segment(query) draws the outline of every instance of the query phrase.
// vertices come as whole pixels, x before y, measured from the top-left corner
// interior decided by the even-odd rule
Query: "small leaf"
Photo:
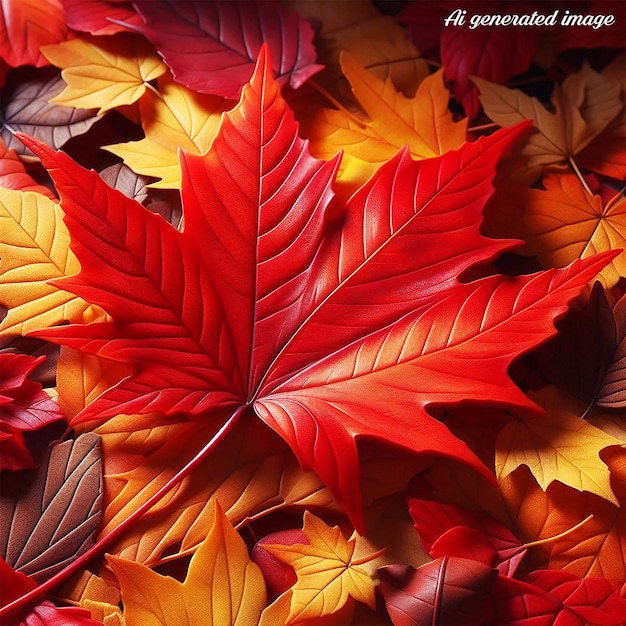
[[[120,584],[125,622],[129,626],[152,624],[175,624],[179,626],[206,626],[207,624],[241,626],[256,624],[265,605],[265,585],[259,567],[250,561],[245,544],[224,516],[220,507],[216,503],[213,523],[208,534],[191,559],[185,580],[183,584],[168,576],[162,576],[140,564],[108,555],[107,560]]]
[[[37,582],[42,582],[61,570],[69,563],[93,545],[93,535],[99,524],[101,516],[102,485],[99,436],[88,433],[77,438],[52,446],[41,461],[36,474],[31,482],[24,484],[24,478],[3,478],[3,491],[0,497],[0,553],[7,562],[18,571],[29,575]]]
[[[33,79],[16,82],[15,87],[2,90],[0,100],[0,135],[8,147],[15,149],[18,154],[26,154],[27,148],[12,134],[19,131],[38,138],[52,146],[61,147],[72,137],[87,132],[98,119],[93,110],[75,109],[49,103],[50,100],[61,92],[65,84],[57,70],[40,70]]]
[[[68,84],[63,91],[49,100],[49,102],[75,108],[99,109],[98,114],[136,102],[143,96],[149,83],[165,73],[167,69],[153,49],[145,40],[131,33],[122,33],[107,37],[91,37],[86,35],[54,46],[45,46],[41,51],[51,63],[62,69],[62,78]]]
[[[237,98],[242,86],[250,79],[262,43],[268,43],[274,61],[272,67],[278,81],[296,89],[322,68],[315,64],[315,49],[312,44],[313,30],[310,24],[297,15],[285,11],[280,4],[269,1],[251,2],[206,0],[199,3],[180,3],[173,0],[161,0],[157,2],[141,0],[133,4],[145,22],[136,29],[148,38],[171,69],[176,81],[198,92],[220,95],[227,98]]]
[[[264,544],[263,549],[282,561],[292,566],[297,576],[297,581],[292,589],[291,610],[286,623],[291,624],[332,614],[339,610],[352,598],[374,608],[374,582],[360,566],[353,562],[356,538],[346,539],[338,526],[330,527],[308,511],[305,511],[303,531],[309,543],[303,543],[288,545]]]
[[[553,409],[543,415],[525,419],[514,420],[503,428],[496,443],[496,474],[501,481],[521,464],[527,465],[544,491],[555,480],[582,491],[588,491],[617,504],[617,499],[610,486],[610,472],[599,456],[600,451],[609,446],[618,445],[622,442],[567,411]],[[539,405],[549,390],[544,389],[531,396]]]

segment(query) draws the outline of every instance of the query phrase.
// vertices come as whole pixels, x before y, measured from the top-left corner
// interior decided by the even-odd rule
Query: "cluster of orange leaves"
[[[405,485],[422,467],[409,455],[363,451],[366,536],[355,535],[330,492],[312,472],[303,472],[287,445],[257,422],[239,427],[208,460],[119,539],[97,575],[87,571],[58,590],[57,596],[87,608],[104,624],[171,624],[388,623],[375,604],[376,569],[390,562],[417,567],[428,560],[404,503]],[[489,408],[479,417],[459,411],[448,416],[448,422],[494,472],[498,487],[454,464],[438,459],[427,471],[428,488],[438,500],[485,512],[509,528],[530,550],[525,567],[563,569],[580,576],[601,576],[620,586],[626,584],[624,497],[626,490],[624,400],[591,404],[555,384],[528,393],[546,412],[533,420],[511,419]],[[626,75],[623,56],[618,55],[598,69],[582,62],[553,87],[548,103],[514,88],[476,78],[487,131],[531,119],[532,128],[515,153],[502,163],[485,216],[484,230],[490,237],[523,239],[519,253],[542,267],[559,267],[601,251],[626,249],[626,200],[621,186],[626,174]],[[369,3],[293,2],[289,6],[320,21],[326,71],[309,86],[286,94],[314,156],[325,159],[344,151],[336,192],[339,201],[346,198],[405,144],[414,160],[438,156],[475,139],[483,131],[455,109],[442,69],[433,69],[405,37],[397,21],[376,11]],[[134,32],[109,36],[79,35],[40,47],[41,58],[61,70],[65,87],[49,101],[58,106],[93,110],[99,116],[113,111],[142,127],[143,139],[102,145],[138,175],[152,178],[145,193],[180,188],[179,148],[198,155],[209,149],[223,112],[235,104],[220,97],[198,93],[177,83],[152,47]],[[100,318],[104,312],[50,282],[79,271],[60,208],[49,188],[32,180],[15,152],[6,148],[0,158],[0,304],[8,311],[0,323],[0,337],[9,339],[68,320],[86,322]],[[105,502],[100,537],[119,524],[177,471],[213,433],[211,425],[161,422],[155,426],[147,415],[79,427],[101,436]],[[122,366],[63,348],[57,362],[55,396],[67,420],[126,373]],[[298,580],[274,600],[267,595],[264,578],[244,542],[285,526],[296,526],[303,510],[305,543],[265,545],[264,549],[294,569]],[[614,317],[623,352],[626,251],[616,256],[598,275]]]

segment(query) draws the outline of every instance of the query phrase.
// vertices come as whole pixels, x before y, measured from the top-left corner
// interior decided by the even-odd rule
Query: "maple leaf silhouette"
[[[237,106],[226,115],[207,155],[182,155],[182,196],[186,226],[181,233],[136,202],[109,188],[95,172],[86,171],[65,155],[24,136],[25,144],[39,155],[54,180],[82,271],[55,284],[107,310],[113,321],[51,328],[37,335],[100,356],[132,364],[136,371],[103,393],[76,416],[74,423],[129,413],[183,414],[201,419],[224,420],[224,416],[258,416],[288,442],[305,469],[314,469],[343,503],[357,529],[362,529],[357,439],[370,437],[414,452],[455,458],[488,476],[488,471],[469,449],[428,412],[435,405],[483,402],[531,412],[535,407],[508,377],[507,369],[513,359],[555,333],[553,321],[611,255],[579,261],[564,269],[517,277],[491,275],[468,282],[459,278],[470,268],[494,259],[513,242],[491,240],[480,234],[482,211],[500,155],[527,126],[505,129],[442,156],[415,163],[404,150],[385,164],[351,199],[342,218],[330,221],[325,214],[339,158],[326,162],[312,158],[272,73],[266,48]]]

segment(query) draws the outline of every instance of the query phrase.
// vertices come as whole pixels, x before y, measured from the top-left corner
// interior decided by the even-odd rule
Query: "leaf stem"
[[[593,196],[594,195],[592,191],[588,185],[583,175],[577,165],[572,156],[568,158],[570,165],[576,174],[580,181],[582,185],[585,189],[589,195]]]
[[[366,128],[366,122],[355,115],[339,102],[332,94],[316,81],[313,79],[309,79],[308,84],[316,90],[323,96],[341,112],[347,117],[361,128]]]
[[[243,405],[237,408],[206,445],[164,485],[148,499],[121,523],[103,537],[89,549],[77,558],[65,568],[27,593],[0,608],[0,618],[21,608],[28,603],[37,599],[65,581],[73,574],[83,568],[89,561],[109,547],[134,523],[138,520],[156,504],[174,487],[200,465],[231,430],[248,407],[248,405]]]
[[[574,526],[556,535],[549,537],[532,541],[524,544],[519,548],[524,549],[548,543],[559,540],[564,537],[575,531],[595,517],[591,514]]]

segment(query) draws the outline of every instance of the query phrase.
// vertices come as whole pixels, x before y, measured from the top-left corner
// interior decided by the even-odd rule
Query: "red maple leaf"
[[[567,268],[518,277],[492,275],[465,282],[459,276],[493,259],[513,242],[491,240],[480,234],[481,214],[500,155],[525,128],[505,129],[435,159],[414,162],[404,150],[388,162],[352,197],[342,218],[330,221],[325,215],[338,160],[326,162],[312,158],[274,78],[265,49],[238,105],[225,116],[210,151],[204,156],[182,155],[183,233],[105,184],[96,173],[84,170],[67,156],[27,137],[23,141],[39,155],[55,181],[82,272],[57,284],[108,310],[113,322],[50,328],[39,335],[85,351],[134,365],[137,371],[102,394],[76,417],[77,422],[136,412],[184,413],[202,419],[223,420],[226,412],[239,416],[255,413],[289,443],[304,468],[313,468],[343,502],[357,528],[362,528],[356,439],[368,437],[413,451],[456,458],[487,475],[488,471],[463,443],[429,413],[429,407],[471,401],[533,411],[534,406],[506,375],[512,359],[555,333],[552,319],[566,311],[566,304],[607,261],[607,255],[578,262]]]
[[[0,469],[20,470],[36,467],[23,436],[23,432],[36,430],[50,423],[63,418],[56,401],[43,391],[41,383],[28,379],[29,375],[46,357],[37,358],[27,355],[5,352],[0,354]]]

